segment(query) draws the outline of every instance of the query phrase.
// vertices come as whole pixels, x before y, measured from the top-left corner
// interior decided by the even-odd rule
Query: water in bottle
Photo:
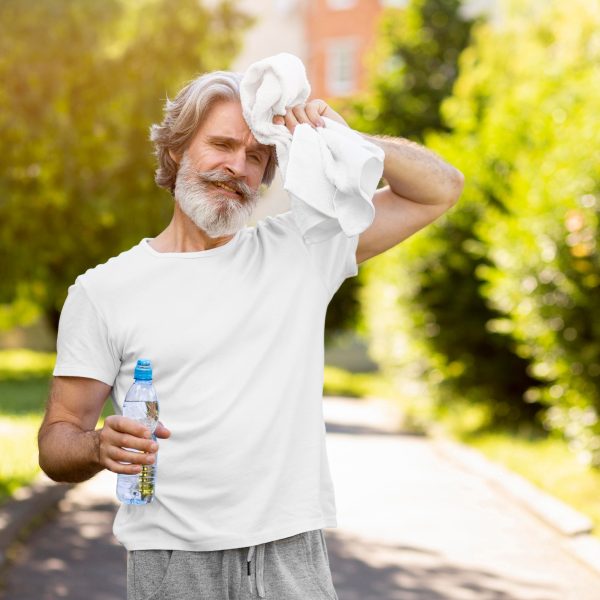
[[[156,442],[155,430],[158,423],[159,413],[158,399],[152,383],[152,369],[151,360],[141,359],[137,361],[134,373],[134,381],[125,398],[122,412],[123,416],[133,419],[147,427],[151,433],[151,438]],[[154,496],[157,462],[158,453],[153,464],[144,464],[140,473],[134,474],[118,474],[117,483],[117,497],[123,503],[139,505],[151,502]],[[137,452],[142,451],[128,448],[126,450]]]

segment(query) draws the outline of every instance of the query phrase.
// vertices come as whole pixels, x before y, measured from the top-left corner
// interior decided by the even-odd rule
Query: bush
[[[531,364],[526,373],[536,381],[525,392],[524,399],[550,407],[544,413],[543,425],[565,436],[586,461],[600,466],[600,323],[595,314],[600,303],[600,258],[597,247],[600,204],[600,167],[593,150],[600,136],[600,6],[580,0],[567,6],[557,0],[543,4],[529,2],[505,13],[501,25],[484,25],[477,30],[473,47],[464,53],[454,96],[443,108],[454,134],[430,139],[434,146],[446,152],[449,159],[472,165],[471,186],[487,204],[485,215],[474,223],[471,247],[489,259],[476,266],[475,276],[483,282],[481,290],[491,311],[498,313],[484,324],[491,334],[510,337],[520,359]]]

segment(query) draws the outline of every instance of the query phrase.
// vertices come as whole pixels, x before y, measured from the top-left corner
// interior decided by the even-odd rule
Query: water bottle
[[[134,373],[134,382],[127,393],[124,402],[122,414],[144,425],[150,430],[152,439],[156,442],[155,430],[158,423],[159,413],[158,399],[152,383],[152,368],[151,361],[146,359],[138,359]],[[154,463],[142,465],[141,473],[133,474],[118,474],[117,483],[117,498],[124,503],[138,505],[150,503],[154,498],[157,458]],[[134,452],[143,452],[140,450],[126,448]]]

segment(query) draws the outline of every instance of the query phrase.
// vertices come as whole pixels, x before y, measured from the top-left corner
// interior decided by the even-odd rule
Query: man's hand
[[[285,116],[277,115],[273,118],[273,124],[285,125],[293,135],[296,125],[303,123],[309,124],[313,128],[326,126],[324,122],[321,118],[321,115],[349,127],[345,120],[325,102],[319,99],[316,99],[309,102],[305,105],[297,105],[287,110]]]
[[[131,474],[138,473],[142,465],[153,464],[158,443],[151,439],[148,428],[131,419],[118,415],[107,416],[103,429],[95,429],[103,406],[111,390],[111,386],[98,380],[83,377],[65,376],[54,376],[44,420],[38,433],[39,463],[42,469],[51,479],[61,482],[80,482],[89,479],[104,468],[116,473]],[[159,422],[154,433],[159,438],[168,438],[172,433]],[[128,451],[123,448],[132,448],[141,452]],[[117,461],[133,463],[125,466]]]
[[[105,420],[104,427],[99,431],[98,440],[98,460],[102,466],[115,473],[130,474],[138,474],[141,470],[141,466],[155,463],[158,444],[151,437],[150,430],[145,426],[132,419],[117,415],[110,415]],[[167,438],[172,434],[166,427],[159,422],[154,432],[156,438]],[[125,448],[138,450],[142,452],[129,451]],[[132,464],[120,464],[126,462]]]

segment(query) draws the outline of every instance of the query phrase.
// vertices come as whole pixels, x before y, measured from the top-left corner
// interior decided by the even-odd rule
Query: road
[[[326,531],[333,580],[341,600],[600,600],[600,576],[571,555],[559,534],[487,482],[441,455],[426,437],[395,433],[395,417],[381,409],[382,403],[367,403],[350,399],[326,398],[324,408],[328,434],[327,443],[338,508],[338,528]],[[114,494],[116,475],[105,472],[71,490],[59,506],[56,517],[37,530],[20,549],[9,573],[4,597],[8,600],[124,600],[126,579],[125,551],[112,536],[112,522],[117,505]]]

